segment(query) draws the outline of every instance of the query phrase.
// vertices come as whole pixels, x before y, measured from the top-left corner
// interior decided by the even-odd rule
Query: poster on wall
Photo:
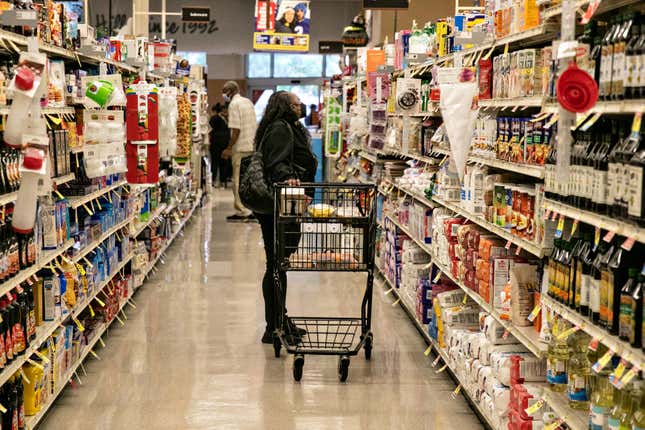
[[[275,51],[308,52],[310,39],[310,20],[311,14],[308,1],[296,0],[256,0],[255,15],[254,50],[259,51]]]

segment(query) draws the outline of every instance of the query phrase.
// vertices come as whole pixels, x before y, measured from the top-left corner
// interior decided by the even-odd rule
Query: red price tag
[[[547,220],[551,214],[551,210],[546,210],[544,215],[544,219]]]
[[[521,252],[521,247],[518,245],[516,250],[515,253],[516,256],[519,256]]]
[[[508,240],[505,246],[505,249],[510,250],[512,243],[510,240]]]
[[[627,238],[621,247],[625,250],[627,251],[631,251],[635,243],[635,239],[633,238]]]
[[[589,4],[589,5],[587,9],[582,16],[580,22],[583,25],[589,23],[593,15],[594,15],[598,8],[600,4],[601,0],[592,0]]]
[[[507,339],[509,337],[510,333],[508,330],[504,330],[506,331],[504,332],[502,337],[503,339]]]
[[[616,233],[612,231],[608,231],[606,235],[604,236],[603,240],[608,243],[614,238],[615,234]]]

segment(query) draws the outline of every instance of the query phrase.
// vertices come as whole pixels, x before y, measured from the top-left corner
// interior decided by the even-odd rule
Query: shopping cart
[[[276,300],[280,308],[274,345],[275,356],[280,357],[281,346],[294,355],[293,375],[296,382],[302,378],[305,354],[339,356],[338,373],[341,383],[347,380],[350,358],[364,348],[366,360],[370,360],[373,343],[371,324],[375,233],[375,186],[360,184],[326,184],[317,183],[291,187],[281,184],[275,186],[275,254],[278,268],[275,274],[276,290]],[[367,283],[360,310],[360,317],[290,317],[286,321],[286,296],[281,280],[285,280],[288,271],[347,272],[367,272]],[[306,330],[305,334],[297,333],[298,328]]]

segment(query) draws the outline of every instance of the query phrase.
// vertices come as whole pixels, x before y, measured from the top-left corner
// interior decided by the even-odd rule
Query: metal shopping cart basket
[[[315,183],[292,187],[283,184],[275,185],[275,254],[278,268],[275,274],[276,289],[276,300],[280,309],[277,324],[277,334],[274,338],[274,349],[276,358],[280,356],[281,347],[294,356],[293,375],[296,382],[302,378],[305,354],[338,355],[338,373],[341,383],[347,380],[350,358],[364,348],[366,360],[370,360],[373,343],[371,324],[375,231],[375,185]],[[286,295],[281,280],[285,280],[287,271],[346,272],[367,272],[366,286],[360,309],[360,317],[290,317],[286,321]],[[305,329],[305,334],[297,333],[298,328]]]

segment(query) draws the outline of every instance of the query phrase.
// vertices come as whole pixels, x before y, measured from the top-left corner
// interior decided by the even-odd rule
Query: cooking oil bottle
[[[591,364],[587,356],[587,352],[589,341],[589,337],[583,334],[572,337],[572,354],[569,360],[567,368],[568,386],[567,391],[569,406],[574,409],[581,410],[589,410],[589,397],[590,391],[589,387],[591,375]]]
[[[569,347],[566,339],[558,339],[558,334],[563,332],[566,328],[562,318],[554,321],[552,338],[548,348],[547,369],[547,381],[552,391],[559,392],[565,392],[568,383],[567,374],[567,363],[569,359]]]

